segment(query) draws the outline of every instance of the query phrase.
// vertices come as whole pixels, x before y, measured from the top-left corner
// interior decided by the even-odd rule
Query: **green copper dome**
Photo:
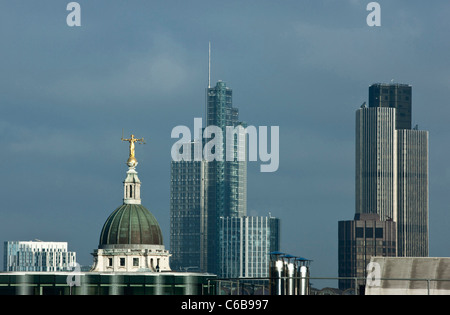
[[[139,204],[124,204],[117,208],[108,218],[105,223],[101,232],[99,246],[106,245],[163,245],[162,233],[159,224],[153,215],[143,206]]]

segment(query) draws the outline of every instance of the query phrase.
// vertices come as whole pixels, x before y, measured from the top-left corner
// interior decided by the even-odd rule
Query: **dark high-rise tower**
[[[391,108],[359,108],[356,113],[356,172],[355,209],[357,214],[368,213],[378,214],[381,220],[393,219],[397,214],[397,139],[395,127],[395,109]]]
[[[171,269],[176,270],[205,271],[205,265],[203,252],[206,223],[205,207],[206,195],[206,161],[203,160],[199,161],[194,161],[194,147],[197,143],[194,141],[188,144],[191,148],[191,161],[171,161],[171,168],[170,197],[170,248],[172,256],[171,263]]]
[[[370,86],[369,89],[369,107],[387,107],[396,109],[396,129],[412,129],[412,88],[410,85],[402,84],[384,84],[378,83]]]
[[[395,226],[396,238],[395,251],[391,250],[380,253],[386,257],[394,254],[400,257],[424,257],[428,256],[428,137],[428,132],[416,129],[411,129],[411,86],[403,84],[374,84],[369,87],[369,107],[364,106],[356,111],[356,216],[377,215],[381,222],[393,222]],[[368,253],[369,242],[359,249],[354,241],[358,237],[349,232],[342,232],[339,236],[339,246],[345,243],[348,248],[340,250],[342,254],[339,258],[340,277],[351,277],[360,276],[367,262],[358,252]],[[354,231],[341,223],[340,223],[340,231]],[[378,242],[384,238],[380,235],[371,241]],[[345,287],[349,283],[341,282]],[[388,238],[392,240],[392,232]]]
[[[360,214],[356,213],[354,220],[344,221],[340,221],[338,229],[339,237],[338,256],[339,254],[339,275],[342,279],[339,280],[339,288],[343,290],[350,288],[355,288],[355,280],[351,277],[358,277],[358,287],[364,284],[368,274],[367,267],[372,256],[393,257],[397,256],[396,249],[397,239],[396,224],[393,220],[381,221],[378,214]]]
[[[357,124],[356,128],[357,136],[356,176],[357,182],[356,192],[358,213],[378,213],[381,220],[393,219],[397,224],[397,255],[403,257],[424,257],[428,256],[428,150],[428,131],[420,130],[416,127],[411,130],[412,120],[412,86],[405,84],[378,84],[370,85],[369,92],[369,108],[362,108],[357,111]],[[372,204],[364,201],[373,201]]]
[[[398,170],[398,208],[397,213],[398,235],[398,255],[402,257],[427,257],[429,254],[429,230],[428,217],[429,213],[428,156],[428,131],[414,129],[412,130],[397,130]]]

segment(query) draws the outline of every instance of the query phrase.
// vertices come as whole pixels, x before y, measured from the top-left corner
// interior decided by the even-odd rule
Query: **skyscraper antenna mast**
[[[211,72],[211,44],[209,41],[209,53],[208,70],[208,88],[212,87],[210,86]]]

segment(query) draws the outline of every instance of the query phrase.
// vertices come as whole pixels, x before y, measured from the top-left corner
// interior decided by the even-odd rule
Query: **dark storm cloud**
[[[0,120],[1,198],[0,240],[44,239],[69,241],[69,248],[76,251],[81,264],[91,264],[90,252],[96,247],[101,227],[107,217],[121,202],[127,147],[120,140],[122,130],[147,138],[147,144],[137,148],[139,177],[142,181],[143,204],[156,216],[164,232],[165,244],[169,246],[169,170],[172,128],[178,125],[193,126],[193,118],[204,115],[205,90],[207,83],[208,41],[212,43],[212,80],[225,80],[233,90],[233,101],[240,111],[240,118],[252,125],[280,126],[280,169],[272,174],[259,173],[259,163],[249,165],[248,186],[248,212],[279,217],[282,223],[282,251],[314,259],[313,275],[337,276],[337,221],[352,219],[354,211],[354,112],[367,98],[370,83],[394,81],[413,85],[413,120],[430,132],[430,247],[432,256],[446,256],[447,246],[440,240],[448,238],[447,194],[450,181],[450,168],[447,164],[450,109],[447,98],[449,86],[449,7],[446,2],[400,1],[379,1],[382,11],[382,27],[370,28],[366,23],[368,1],[201,1],[79,1],[82,9],[82,27],[69,28],[66,24],[66,3],[59,1],[1,1],[0,6],[0,34],[2,57],[0,61]]]

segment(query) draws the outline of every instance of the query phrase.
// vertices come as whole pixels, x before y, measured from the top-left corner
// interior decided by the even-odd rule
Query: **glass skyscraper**
[[[227,86],[225,82],[218,81],[215,87],[211,87],[207,89],[207,120],[206,127],[211,126],[215,126],[222,130],[223,139],[221,148],[215,148],[215,150],[220,150],[221,159],[216,159],[207,163],[207,204],[206,209],[207,215],[206,246],[205,251],[207,254],[207,271],[217,274],[220,272],[219,243],[219,221],[220,217],[238,217],[245,216],[247,211],[247,168],[246,161],[238,161],[237,154],[233,154],[233,160],[228,159],[226,154],[227,144],[236,152],[246,145],[238,142],[239,137],[234,135],[232,139],[227,138],[227,127],[235,127],[245,125],[239,121],[238,109],[232,106],[232,90]],[[204,139],[207,141],[215,137]]]
[[[193,155],[195,142],[190,142],[192,158],[191,161],[171,161],[170,207],[170,250],[172,255],[170,263],[172,270],[201,271],[205,270],[205,257],[203,251],[206,234],[206,216],[205,212],[206,192],[206,167],[207,163],[205,160],[197,161],[193,160]]]
[[[220,256],[220,269],[219,276],[225,278],[265,278],[269,277],[269,271],[270,253],[279,251],[280,244],[279,243],[280,239],[279,235],[280,223],[279,219],[271,216],[266,217],[250,216],[242,217],[221,217],[219,230]]]
[[[206,127],[211,126],[217,127],[221,131],[222,141],[212,149],[215,159],[208,161],[205,157],[200,161],[194,160],[194,148],[195,142],[191,142],[191,161],[171,161],[171,195],[170,199],[171,221],[171,266],[174,270],[181,269],[197,269],[217,274],[219,270],[219,217],[240,217],[246,215],[247,191],[247,168],[246,161],[238,161],[237,156],[238,149],[245,150],[245,143],[239,142],[239,135],[234,133],[232,138],[227,138],[227,127],[245,126],[238,119],[238,109],[232,106],[232,91],[225,82],[219,81],[216,86],[207,88]],[[202,148],[217,135],[211,133],[210,137],[193,140],[201,142]],[[229,148],[233,149],[232,159],[226,157],[227,141]],[[204,133],[206,128],[201,131]]]
[[[226,86],[225,82],[219,81],[214,88],[208,88],[207,97],[207,126],[218,126],[222,131],[223,139],[221,151],[221,161],[214,160],[208,163],[208,192],[209,196],[208,201],[208,207],[211,213],[213,208],[218,217],[223,216],[237,217],[246,215],[246,184],[247,170],[245,161],[238,161],[237,156],[238,150],[245,150],[245,144],[238,141],[238,136],[235,134],[233,139],[228,139],[227,134],[226,127],[234,127],[241,126],[245,127],[245,124],[239,121],[238,109],[232,106],[232,90]],[[227,160],[226,152],[227,142],[233,150],[233,160]]]
[[[197,270],[225,276],[258,275],[265,274],[266,261],[269,257],[267,249],[278,248],[279,236],[278,225],[274,226],[275,218],[261,218],[258,226],[253,227],[254,220],[247,217],[247,146],[245,132],[246,124],[239,120],[239,110],[232,105],[232,90],[221,80],[213,87],[208,87],[206,91],[206,126],[201,130],[203,139],[195,139],[191,143],[191,161],[171,161],[171,195],[170,199],[171,221],[171,269],[176,270]],[[249,237],[245,243],[232,243],[246,250],[242,251],[233,251],[229,248],[231,235],[235,236],[242,232]],[[194,146],[199,145],[199,140],[204,153],[202,160],[194,160]],[[242,230],[229,228],[229,222],[246,222]],[[261,261],[258,268],[249,265],[248,259]],[[242,270],[237,272],[236,262]],[[255,239],[264,235],[264,240]],[[225,258],[224,253],[232,255]],[[248,229],[247,222],[252,222]],[[269,247],[262,247],[262,242]],[[245,158],[241,159],[240,152]],[[254,238],[256,243],[251,244]]]

